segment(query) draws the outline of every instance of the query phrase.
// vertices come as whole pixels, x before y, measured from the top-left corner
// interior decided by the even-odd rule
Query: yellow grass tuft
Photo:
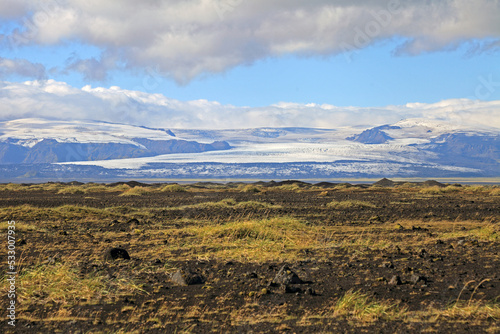
[[[317,229],[310,227],[305,223],[297,219],[288,217],[281,217],[272,219],[237,221],[219,225],[206,225],[190,227],[183,230],[193,237],[188,241],[185,239],[182,241],[183,247],[189,246],[190,242],[192,247],[200,247],[211,250],[206,254],[210,256],[235,258],[243,260],[256,261],[277,260],[290,251],[297,251],[314,245],[320,243],[317,239]]]
[[[350,200],[346,201],[333,201],[327,204],[328,207],[335,209],[341,209],[358,208],[365,207],[372,208],[376,208],[376,205],[373,204],[369,202],[356,200]]]
[[[81,186],[68,186],[70,187],[65,187],[58,190],[57,193],[58,194],[83,194],[85,193]]]
[[[489,193],[489,195],[494,196],[500,196],[500,187],[496,187],[498,188],[493,188]]]
[[[200,208],[204,209],[213,208],[225,208],[248,209],[274,209],[281,208],[281,206],[258,201],[250,201],[238,202],[232,198],[227,198],[217,202],[205,202],[197,204],[171,208],[176,210],[180,209],[182,210],[194,208]]]
[[[21,303],[34,300],[49,301],[64,303],[71,303],[83,299],[97,299],[108,294],[103,277],[91,276],[84,278],[79,277],[77,270],[64,263],[57,263],[52,265],[46,264],[39,265],[32,268],[25,269],[19,277],[20,287],[19,299]]]
[[[153,192],[152,191],[152,189],[145,187],[141,187],[137,186],[139,187],[134,187],[124,191],[123,193],[118,196],[141,196],[145,194]]]
[[[332,308],[332,310],[335,316],[342,316],[355,319],[364,322],[372,322],[379,319],[386,320],[392,320],[401,319],[407,311],[407,307],[402,307],[397,303],[391,303],[387,301],[382,301],[380,302],[373,299],[362,293],[349,290],[336,303]]]
[[[187,190],[186,188],[180,185],[176,184],[169,184],[171,185],[166,185],[161,188],[160,189],[161,192],[169,192],[173,193],[182,192],[186,192]]]
[[[253,185],[245,185],[241,190],[241,192],[248,193],[257,193],[261,192],[261,188]]]

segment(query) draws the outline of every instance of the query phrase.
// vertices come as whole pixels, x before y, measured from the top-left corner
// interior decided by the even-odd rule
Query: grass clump
[[[241,192],[248,193],[257,193],[261,192],[261,189],[259,187],[252,185],[245,185],[241,190]]]
[[[193,205],[187,206],[184,207],[186,208],[222,208],[233,207],[237,205],[237,201],[235,199],[231,198],[226,198],[222,200],[217,202],[205,202]]]
[[[335,304],[332,309],[335,316],[343,316],[349,318],[353,318],[365,322],[372,322],[379,319],[386,320],[394,320],[402,318],[408,308],[404,307],[400,307],[399,303],[379,302],[362,293],[349,290]]]
[[[254,220],[239,222],[235,222],[223,225],[208,228],[202,237],[221,239],[232,241],[246,239],[264,240],[273,241],[284,241],[282,240],[292,241],[296,240],[298,236],[293,232],[305,231],[305,225],[299,221],[294,219],[284,219],[276,218],[269,220]]]
[[[48,221],[52,222],[56,221],[75,220],[79,220],[94,221],[106,219],[114,219],[123,218],[123,215],[127,216],[132,215],[143,218],[151,215],[151,211],[147,211],[129,207],[123,206],[104,208],[97,208],[85,206],[73,205],[65,205],[53,208],[41,208],[29,205],[22,205],[20,206],[13,206],[0,208],[0,217],[4,217],[4,219],[14,219],[20,223],[23,221]]]
[[[470,192],[477,193],[487,192],[491,189],[490,188],[482,185],[470,185],[468,186],[464,186],[465,190]]]
[[[45,232],[45,229],[43,229],[38,226],[36,226],[32,224],[17,221],[15,225],[16,231],[21,232],[35,231],[40,232]],[[0,222],[0,231],[8,230],[9,225],[7,221],[3,222]]]
[[[490,196],[500,196],[500,187],[495,187],[497,188],[493,188],[489,193]]]
[[[281,260],[284,256],[296,259],[299,249],[310,247],[317,244],[317,231],[298,219],[286,217],[269,219],[237,221],[219,225],[208,225],[186,228],[184,232],[192,234],[191,245],[183,243],[183,247],[200,247],[204,249],[209,249],[207,256],[213,256],[223,258],[232,258],[247,261],[256,261]]]
[[[244,201],[246,202],[241,202],[235,205],[236,208],[251,209],[274,209],[281,208],[281,206],[277,205],[273,205],[265,202],[255,201]]]
[[[249,209],[274,209],[281,208],[281,206],[258,201],[252,201],[238,202],[232,198],[226,198],[222,200],[217,202],[205,202],[197,204],[173,208],[174,209],[179,209],[183,210],[196,208],[200,209],[219,208]]]
[[[454,185],[449,185],[445,187],[434,186],[421,188],[419,192],[423,194],[435,195],[440,194],[455,193],[460,192],[465,190],[465,188],[460,186]]]
[[[298,183],[295,183],[291,184],[284,184],[270,189],[276,190],[287,191],[297,191],[302,190],[302,188]]]
[[[477,319],[495,319],[496,321],[500,320],[500,304],[498,301],[494,302],[489,302],[478,300],[469,300],[468,302],[462,301],[457,302],[452,305],[444,310],[439,311],[435,311],[438,317],[441,317],[453,319]]]
[[[130,187],[126,186],[125,184],[126,188],[118,186],[114,187],[109,187],[105,185],[101,184],[90,183],[83,186],[82,185],[82,189],[86,194],[89,193],[103,193],[119,191],[123,191]],[[120,190],[115,188],[120,187]]]
[[[127,276],[122,277],[122,273],[117,273],[116,279],[110,280],[106,271],[86,274],[82,275],[77,267],[73,265],[75,259],[71,256],[67,261],[51,263],[45,262],[28,267],[22,270],[19,277],[20,286],[18,298],[21,303],[26,303],[36,301],[43,303],[52,302],[71,305],[86,300],[87,302],[109,300],[122,293],[143,293],[144,291],[133,279]]]
[[[185,192],[187,191],[185,187],[178,185],[180,184],[169,184],[171,185],[166,185],[161,188],[160,189],[161,192],[177,193],[181,192]]]
[[[44,264],[25,269],[20,275],[19,279],[20,285],[20,291],[19,296],[20,302],[36,300],[43,301],[51,301],[61,303],[71,303],[76,302],[81,299],[98,299],[109,294],[103,277],[96,276],[80,277],[76,269],[65,263],[57,263],[52,265]]]
[[[369,202],[356,200],[338,201],[333,201],[327,204],[328,208],[339,209],[362,208],[376,208],[376,205]]]
[[[7,192],[19,191],[26,190],[27,187],[20,184],[13,183],[10,183],[6,184],[1,184],[0,187],[0,191]]]
[[[453,239],[463,237],[467,238],[476,239],[479,241],[492,242],[496,242],[500,241],[500,225],[491,223],[486,225],[475,228],[469,230],[444,233],[441,238],[444,239]]]
[[[83,194],[86,192],[79,186],[71,186],[67,187],[64,187],[58,190],[57,193],[58,194]]]

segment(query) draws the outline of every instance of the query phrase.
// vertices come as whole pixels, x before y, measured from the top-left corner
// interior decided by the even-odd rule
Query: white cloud
[[[105,81],[108,76],[108,70],[112,67],[106,67],[105,64],[94,58],[89,59],[75,59],[70,61],[66,67],[65,71],[70,70],[74,70],[79,72],[83,74],[85,80],[89,81]]]
[[[19,15],[24,7],[24,27],[7,37],[16,47],[31,43],[55,45],[74,40],[100,47],[104,53],[100,63],[83,60],[73,67],[85,73],[99,73],[96,78],[103,77],[102,71],[114,67],[117,61],[126,67],[139,68],[153,67],[181,82],[186,82],[203,73],[218,73],[242,64],[249,64],[260,59],[291,54],[310,56],[319,55],[332,55],[363,48],[383,39],[398,37],[406,41],[398,48],[397,53],[415,54],[455,48],[465,42],[488,39],[491,47],[497,45],[500,38],[500,0],[433,0],[427,1],[389,0],[352,1],[342,0],[313,0],[309,1],[289,0],[172,0],[168,1],[148,0],[138,2],[134,0],[51,0],[45,1],[25,0],[13,10],[0,4],[0,15]]]
[[[436,120],[467,127],[495,127],[500,130],[500,101],[492,101],[484,102],[465,99],[448,100],[433,104],[412,103],[402,106],[391,106],[375,108],[341,107],[330,105],[282,103],[260,108],[239,107],[206,100],[182,101],[168,98],[160,94],[150,94],[142,92],[125,90],[118,87],[107,88],[86,86],[81,89],[72,87],[65,83],[49,80],[45,81],[30,81],[23,83],[0,82],[0,120],[9,120],[34,117],[67,120],[96,120],[154,127],[216,129],[264,127],[311,127],[334,128],[345,126],[369,127],[386,124],[393,124],[403,119],[412,118],[423,118],[430,121]]]
[[[5,77],[12,75],[17,75],[22,77],[33,78],[40,80],[46,78],[46,71],[45,67],[41,64],[36,64],[24,59],[9,59],[0,57],[0,78]]]
[[[0,3],[0,18],[15,18],[17,17],[25,14],[26,9],[24,0],[2,0]]]

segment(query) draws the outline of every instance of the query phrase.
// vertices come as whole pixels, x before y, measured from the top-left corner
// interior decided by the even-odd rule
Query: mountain
[[[378,127],[370,129],[364,131],[360,134],[346,138],[348,140],[350,140],[365,144],[382,144],[394,139],[385,132],[381,130],[385,127]]]
[[[94,122],[78,123],[73,125],[68,122],[45,122],[39,119],[28,119],[12,122],[4,122],[2,128],[3,133],[0,137],[0,164],[38,164],[62,162],[93,161],[129,158],[150,157],[164,154],[183,153],[196,153],[220,150],[227,150],[232,147],[226,142],[218,141],[211,143],[202,143],[179,139],[169,130],[159,129],[150,129],[143,127],[133,127],[126,125]],[[135,136],[151,136],[152,139]]]
[[[464,166],[494,172],[499,172],[500,152],[500,135],[484,134],[458,133],[451,133],[432,138],[429,144],[421,145],[420,149],[436,153],[437,157],[433,160],[436,162],[445,161],[449,164],[459,166]]]
[[[405,119],[396,123],[368,128],[346,127],[333,129],[290,127],[284,128],[232,129],[165,129],[92,121],[68,121],[36,119],[22,119],[0,123],[0,174],[4,180],[63,179],[77,179],[104,180],[154,178],[244,178],[307,179],[383,177],[500,177],[500,129],[491,127],[474,127],[467,124],[421,119]]]

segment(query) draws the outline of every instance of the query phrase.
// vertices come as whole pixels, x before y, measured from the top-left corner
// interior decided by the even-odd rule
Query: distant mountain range
[[[65,162],[92,161],[129,158],[150,157],[164,154],[181,153],[196,153],[220,150],[226,150],[232,147],[226,142],[215,142],[211,144],[204,144],[193,141],[177,140],[151,140],[144,138],[132,138],[134,144],[120,143],[71,143],[59,142],[55,139],[43,139],[31,147],[21,145],[15,140],[0,142],[0,164],[36,164]]]
[[[473,128],[466,125],[420,119],[406,119],[397,123],[369,128],[344,127],[336,129],[294,128],[227,129],[223,130],[163,129],[93,121],[70,121],[35,119],[20,119],[0,123],[0,163],[1,181],[41,179],[68,179],[111,180],[123,178],[151,179],[158,178],[269,178],[283,179],[381,177],[500,177],[500,128]]]

